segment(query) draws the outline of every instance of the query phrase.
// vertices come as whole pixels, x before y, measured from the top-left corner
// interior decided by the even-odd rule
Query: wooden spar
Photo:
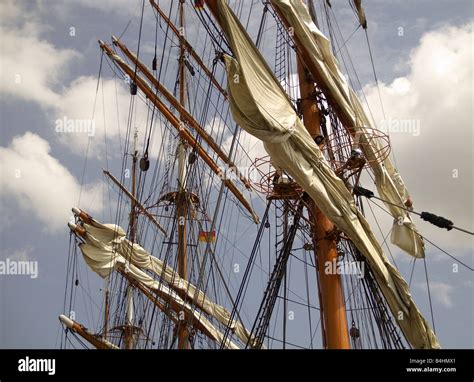
[[[178,231],[178,274],[183,280],[187,280],[187,253],[186,222],[188,215],[188,198],[185,184],[186,182],[186,147],[182,140],[178,145],[178,159],[179,173],[178,196],[176,202],[176,207]],[[186,104],[186,79],[185,56],[185,48],[182,37],[180,43],[179,72],[179,93],[180,99],[179,104],[181,108],[180,117],[183,122],[184,112]],[[189,333],[187,328],[186,321],[180,321],[177,326],[178,334],[178,349],[188,349],[190,346],[189,337]],[[184,0],[181,0],[179,4],[179,13],[180,29],[184,32],[185,25],[184,20]]]
[[[178,274],[182,279],[187,281],[187,250],[186,225],[188,214],[189,197],[185,187],[186,174],[185,151],[184,143],[180,142],[178,146],[179,177],[179,189],[176,200],[176,208],[178,231]],[[178,325],[178,349],[185,349],[189,348],[189,333],[187,329],[185,321],[180,321]]]
[[[198,320],[193,320],[194,316],[189,312],[185,311],[182,306],[178,303],[171,299],[164,293],[158,289],[153,291],[157,296],[163,299],[168,303],[170,308],[180,317],[180,315],[184,315],[184,320],[188,322],[192,322],[193,326],[211,339],[213,340],[217,340],[207,328]],[[119,268],[117,271],[119,273],[127,279],[129,283],[133,285],[145,295],[152,302],[161,310],[171,318],[174,322],[178,322],[178,319],[170,315],[169,309],[154,296],[150,289],[128,275],[127,272]]]
[[[326,263],[333,264],[337,262],[338,258],[336,237],[330,234],[335,228],[331,221],[325,216],[315,203],[311,200],[309,212],[313,222],[313,240],[317,265],[319,294],[321,298],[320,304],[324,320],[323,331],[324,345],[330,349],[349,349],[350,345],[342,281],[340,275],[335,272],[331,274],[326,273]],[[301,61],[301,57],[297,57],[297,66],[299,78],[300,94],[304,125],[313,138],[321,134],[320,127],[320,115],[314,94],[316,90],[312,79]],[[300,50],[298,45],[297,55]]]
[[[182,122],[181,123],[171,111],[162,103],[149,86],[141,77],[137,75],[135,76],[134,70],[119,57],[103,42],[99,41],[100,46],[109,57],[128,75],[132,78],[134,78],[137,85],[141,90],[178,132],[181,138],[186,141],[189,145],[195,149],[196,154],[202,158],[206,164],[210,167],[213,172],[223,178],[224,185],[228,188],[252,216],[255,223],[259,223],[259,218],[253,210],[249,203],[237,188],[231,180],[225,178],[225,175],[219,167],[196,140]]]
[[[335,272],[331,274],[326,273],[326,264],[335,264],[338,258],[336,237],[330,234],[335,228],[331,221],[325,216],[315,203],[311,200],[309,211],[313,224],[313,240],[317,264],[318,284],[322,314],[324,318],[323,333],[324,345],[329,349],[349,349],[350,345],[342,281],[340,276]],[[320,127],[320,115],[314,95],[316,90],[312,79],[303,64],[301,57],[297,56],[297,67],[298,71],[301,103],[304,125],[313,138],[321,134]],[[297,55],[300,51],[300,47],[297,43]]]
[[[183,103],[179,101],[167,90],[141,61],[137,58],[135,54],[128,49],[121,41],[114,36],[112,36],[113,43],[131,60],[150,82],[168,101],[180,114],[180,119],[190,125],[219,157],[223,161],[228,165],[230,169],[234,169],[237,175],[247,189],[251,189],[250,182],[238,171],[237,167],[223,151],[210,135],[205,131],[186,109]]]
[[[129,284],[141,291],[145,296],[170,318],[173,322],[178,323],[181,321],[181,315],[184,315],[182,321],[190,322],[193,327],[201,332],[214,341],[218,340],[199,320],[194,317],[192,313],[185,311],[181,305],[172,299],[165,293],[158,289],[152,293],[151,289],[141,283],[130,276],[128,272],[122,267],[118,267],[114,269],[125,278]],[[79,326],[74,325],[74,329],[78,329],[77,333],[82,336],[98,348],[112,348],[117,349],[119,348],[104,339],[99,338],[87,332],[87,330],[82,325],[75,323]],[[81,237],[86,237],[86,230],[79,225],[70,222],[68,225],[73,233]],[[74,322],[61,314],[60,319],[64,324],[70,328],[73,328],[72,323]],[[178,318],[175,317],[170,314],[169,307],[177,314]],[[166,305],[159,301],[156,296],[161,298],[170,305]],[[93,342],[93,340],[99,340],[100,342]],[[111,346],[109,347],[102,347],[104,346]]]
[[[136,130],[134,136],[134,140],[132,160],[132,189],[130,193],[132,197],[129,223],[130,227],[130,239],[133,245],[136,241],[136,226],[137,222],[136,209],[136,175],[138,155],[137,146],[138,132]],[[126,312],[126,322],[124,328],[124,341],[126,349],[132,349],[135,345],[135,340],[133,322],[133,286],[129,283],[127,287]],[[130,262],[130,259],[126,260]]]
[[[324,320],[324,342],[327,349],[349,349],[350,345],[343,290],[342,281],[336,271],[332,274],[326,274],[326,264],[337,264],[338,257],[335,238],[331,236],[331,232],[334,232],[334,226],[330,221],[313,202],[310,205],[310,215],[314,223],[313,240],[317,262],[318,282],[319,290],[321,298],[320,304]]]
[[[93,345],[96,349],[118,349],[118,347],[110,342],[106,340],[94,335],[87,330],[84,326],[64,315],[60,315],[59,320],[68,328],[72,331],[78,334],[83,338]]]
[[[108,171],[104,169],[103,168],[103,173],[107,176],[126,194],[140,211],[162,232],[167,236],[166,230],[162,227],[152,214],[127,190],[119,181],[119,180]]]
[[[109,310],[110,309],[109,306],[110,302],[109,301],[109,295],[110,293],[108,289],[105,292],[105,303],[104,320],[104,324],[103,337],[106,341],[107,338],[108,332]]]
[[[223,94],[226,100],[228,96],[226,91],[224,90],[204,63],[199,55],[198,55],[190,44],[180,32],[158,5],[154,0],[150,0],[150,4],[154,7],[160,16],[167,24],[172,32],[178,37],[185,48],[193,58],[213,84],[221,94]]]
[[[126,272],[119,269],[116,271],[122,275],[122,276],[126,278],[129,283],[132,284],[139,290],[157,307],[170,318],[173,322],[178,323],[178,319],[174,316],[170,314],[169,308],[156,297],[150,290],[150,289],[144,286],[140,283],[129,276]]]

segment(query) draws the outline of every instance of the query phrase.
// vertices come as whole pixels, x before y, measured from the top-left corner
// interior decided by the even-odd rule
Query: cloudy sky
[[[104,213],[103,188],[100,166],[120,150],[119,129],[128,109],[128,90],[107,72],[101,82],[101,96],[94,106],[100,57],[97,41],[123,32],[133,47],[138,33],[140,0],[20,0],[3,0],[0,4],[0,187],[0,260],[38,260],[38,277],[0,275],[0,347],[57,347],[59,326],[57,318],[62,309],[69,235],[66,224],[79,198],[88,211],[101,217]],[[390,131],[395,162],[410,191],[417,210],[429,211],[450,218],[456,225],[473,230],[473,17],[473,3],[469,0],[366,0],[365,5],[369,26],[369,36],[380,85],[381,107],[364,34],[360,30],[349,39],[347,46],[375,121],[379,126],[385,124]],[[472,321],[474,316],[472,272],[445,255],[427,242],[427,256],[437,332],[442,346],[472,348],[474,344]],[[473,262],[473,237],[458,232],[441,230],[416,219],[423,235],[470,266]],[[59,132],[56,125],[65,119],[86,120],[91,118],[94,109],[97,116],[94,127],[94,144],[88,148],[92,163],[87,168],[83,179],[84,154],[89,142],[87,133],[67,134]],[[357,27],[357,22],[346,1],[332,1],[342,35],[347,39]],[[422,264],[417,264],[412,292],[426,318],[430,317]],[[144,50],[151,46],[154,27],[153,14],[147,5],[144,26]],[[403,275],[410,271],[409,258],[393,250]],[[261,11],[258,7],[251,16],[249,29],[256,32]],[[410,122],[408,131],[397,131],[400,120]],[[111,153],[104,153],[105,132],[110,145]],[[387,232],[391,221],[382,219],[382,231]],[[121,116],[109,111],[124,110]]]

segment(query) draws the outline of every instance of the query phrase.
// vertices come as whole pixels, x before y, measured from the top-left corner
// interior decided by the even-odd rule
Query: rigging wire
[[[427,257],[423,258],[425,274],[427,287],[429,303],[430,309],[431,317],[433,328],[434,333],[436,334],[436,330],[434,317],[432,301],[431,296],[429,281],[428,274],[426,258]]]
[[[304,264],[305,284],[306,289],[307,305],[308,318],[309,332],[311,334],[312,332],[312,319],[310,305],[310,299],[309,284],[308,269],[308,265],[306,260],[307,254],[305,250],[304,253],[305,259]],[[313,339],[311,335],[310,335],[310,348],[313,349]]]
[[[371,47],[367,29],[364,29],[367,44],[371,63],[377,90],[379,100],[384,121],[384,126],[385,124],[387,134],[390,136],[389,131],[389,129],[387,125],[387,119],[384,106],[382,99],[380,88],[380,85],[378,79]],[[395,152],[395,151],[392,147],[392,154],[394,161],[395,166],[398,167]]]
[[[88,138],[87,145],[84,157],[85,157],[84,162],[81,178],[79,194],[77,207],[80,208],[80,204],[85,176],[86,169],[87,165],[89,149],[90,148],[91,136],[92,135],[88,134]],[[104,53],[101,49],[101,55],[99,67],[99,71],[97,80],[93,106],[92,115],[90,120],[93,121],[95,113],[96,105],[98,94],[100,81],[101,77]]]
[[[145,0],[142,0],[141,19],[140,17],[139,33],[138,40],[137,53],[136,57],[138,62],[140,51],[141,42],[142,32],[143,22],[144,16],[144,12]],[[133,82],[137,81],[136,80],[137,73],[138,69],[138,63],[136,63],[135,66]]]
[[[346,45],[360,28],[361,27],[360,23],[353,32],[347,37],[345,41],[343,41],[342,45],[340,45],[338,49],[335,53],[336,56],[341,50],[341,49],[345,48]]]
[[[370,43],[368,35],[367,29],[365,29],[365,35],[367,43],[370,59],[373,71],[374,77],[378,92],[378,95],[382,111],[383,116],[385,121],[387,120],[384,107],[383,104],[381,95],[379,83],[376,72],[374,60]]]
[[[414,273],[415,266],[416,260],[416,259],[414,256],[412,263],[411,271],[410,274],[409,283],[409,287],[411,287],[412,278]]]
[[[368,199],[374,198],[383,202],[417,215],[421,217],[422,219],[431,223],[432,224],[441,228],[445,228],[448,230],[455,229],[474,236],[474,232],[469,231],[460,227],[454,226],[453,222],[445,218],[426,212],[417,212],[412,209],[405,206],[402,206],[376,196],[373,192],[360,186],[354,186],[354,194],[365,197]]]
[[[422,236],[422,238],[442,252],[461,264],[462,265],[468,269],[472,271],[474,271],[474,269],[457,258],[434,243],[425,236]],[[371,202],[378,207],[388,214],[393,217],[393,215],[387,210],[383,207],[369,199],[370,203]],[[411,228],[407,226],[407,227],[411,229]],[[417,231],[412,230],[415,232]]]
[[[126,26],[120,35],[119,35],[118,39],[120,40],[126,32],[128,29],[128,28],[131,24],[132,20],[129,20]]]
[[[334,35],[334,31],[338,32],[342,41],[344,41],[344,39],[336,17],[332,8],[327,7],[326,3],[322,3],[324,4],[328,27],[328,32],[330,36],[331,43],[333,47],[333,51],[336,51],[336,46],[333,44],[338,44],[338,40],[336,35]],[[373,123],[376,127],[375,119],[373,114],[369,103],[366,96],[361,82],[349,52],[346,45],[343,50],[346,54],[350,66],[357,82],[358,88],[357,88],[360,92],[366,105]],[[353,82],[352,76],[349,72],[349,67],[346,62],[346,59],[342,53],[341,53],[340,57],[346,70],[351,85],[354,90],[356,89]],[[334,22],[336,26],[336,29],[333,28],[331,20],[331,15],[333,16]]]

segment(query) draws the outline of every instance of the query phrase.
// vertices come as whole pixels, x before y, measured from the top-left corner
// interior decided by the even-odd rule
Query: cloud
[[[58,141],[68,147],[75,154],[83,155],[89,143],[89,155],[103,160],[106,152],[105,143],[107,137],[107,155],[112,156],[118,156],[122,154],[119,140],[124,141],[126,133],[130,96],[125,87],[120,81],[116,82],[112,79],[102,79],[96,96],[97,79],[90,76],[76,78],[63,92],[52,113],[51,127],[57,134]],[[140,108],[135,112],[134,126],[144,127],[146,115],[143,111],[142,102],[138,102]],[[71,131],[65,131],[60,127],[71,123],[77,127]],[[79,128],[84,124],[91,127],[87,129]]]
[[[61,6],[69,7],[76,6],[81,8],[86,7],[108,13],[112,12],[116,15],[120,15],[124,17],[130,18],[134,18],[142,14],[141,13],[142,1],[138,0],[133,1],[129,0],[104,0],[100,1],[90,0],[73,0],[61,4]],[[147,0],[145,3],[145,9],[151,8]]]
[[[454,287],[448,284],[441,282],[437,282],[431,281],[429,285],[431,295],[434,301],[435,301],[447,308],[453,307],[452,294]],[[422,290],[427,291],[426,283],[417,283],[416,286]]]
[[[5,23],[9,20],[14,20],[19,18],[22,14],[22,13],[20,9],[17,5],[14,0],[5,0],[0,3],[0,19],[3,25]]]
[[[406,76],[394,79],[390,84],[381,84],[380,89],[387,119],[384,121],[379,102],[376,86],[367,86],[364,90],[379,128],[387,127],[391,134],[392,149],[395,151],[396,163],[415,202],[415,210],[429,211],[453,220],[456,225],[472,230],[473,202],[473,160],[472,156],[473,128],[472,106],[473,102],[473,86],[472,23],[458,27],[445,27],[426,34],[422,37],[418,46],[412,51],[408,63],[409,71]],[[472,249],[472,239],[467,235],[454,231],[447,232],[422,221],[415,217],[420,232],[444,247]]]
[[[29,261],[30,259],[30,254],[34,251],[34,247],[30,245],[21,248],[9,250],[5,249],[1,249],[0,252],[0,259],[5,259],[9,258],[10,260],[25,261]]]
[[[240,131],[239,134],[237,147],[234,148],[235,158],[233,161],[237,167],[242,168],[246,168],[250,166],[254,162],[256,158],[261,158],[269,155],[264,149],[263,142],[239,127]],[[226,152],[230,152],[230,147],[231,149],[233,139],[233,135],[231,134],[223,141],[223,147]]]
[[[28,23],[20,28],[10,28],[0,27],[0,33],[2,37],[0,45],[0,63],[2,74],[0,82],[0,93],[8,97],[15,97],[25,101],[31,101],[36,102],[45,107],[54,107],[61,97],[53,89],[59,86],[61,77],[65,72],[66,66],[75,58],[80,57],[79,53],[69,49],[58,50],[50,43],[37,37],[42,30],[36,23]],[[15,8],[11,7],[6,11],[13,15]]]
[[[260,189],[258,185],[262,176],[254,165],[255,159],[269,156],[264,147],[263,142],[247,132],[238,126],[239,132],[237,145],[234,149],[233,163],[239,170],[250,182],[254,186],[256,190]],[[229,134],[223,142],[223,149],[229,154],[233,139],[233,134]],[[252,198],[260,198],[263,196],[257,192],[253,192],[248,195]],[[268,166],[259,170],[266,171]]]
[[[130,96],[127,82],[102,77],[97,90],[97,78],[90,76],[78,77],[68,84],[64,84],[64,79],[73,60],[81,58],[81,54],[75,50],[58,48],[41,37],[48,28],[41,23],[38,14],[45,11],[39,2],[31,9],[20,4],[9,1],[1,4],[2,18],[0,53],[2,76],[0,80],[0,93],[4,102],[23,101],[34,102],[41,106],[50,121],[50,131],[56,132],[57,141],[69,148],[73,154],[84,155],[87,147],[90,156],[104,160],[105,149],[105,137],[107,137],[107,154],[117,157],[123,155],[119,140],[124,140],[129,116]],[[136,97],[131,128],[140,130],[142,139],[147,123],[147,108],[144,101]],[[68,124],[73,127],[65,133],[59,124]],[[94,129],[83,129],[84,124],[88,125]],[[154,144],[160,143],[158,134]]]
[[[49,128],[54,132],[58,142],[66,146],[73,154],[84,155],[89,144],[88,155],[103,160],[106,152],[105,144],[107,140],[107,155],[117,157],[123,154],[119,148],[125,138],[130,106],[130,95],[125,81],[110,79],[101,79],[97,93],[97,78],[90,76],[81,76],[72,81],[68,86],[61,88],[57,86],[70,61],[79,54],[71,50],[59,50],[49,43],[32,36],[23,30],[10,30],[0,29],[3,34],[1,47],[3,76],[0,85],[0,91],[4,100],[8,98],[32,101],[40,105],[50,120]],[[143,138],[147,123],[147,106],[143,100],[138,99],[135,103],[132,126],[140,131]],[[155,144],[160,145],[160,135],[155,133]],[[69,130],[62,126],[72,126]]]
[[[11,208],[15,208],[7,203],[12,200],[22,212],[39,220],[44,230],[51,233],[65,228],[71,214],[71,207],[77,205],[81,188],[79,183],[66,167],[50,154],[50,144],[39,136],[28,131],[24,135],[15,137],[8,147],[0,147],[0,187],[2,191],[2,210],[7,211]],[[82,186],[81,206],[85,207],[88,212],[97,213],[101,211],[100,198],[102,191],[101,185],[97,183]]]

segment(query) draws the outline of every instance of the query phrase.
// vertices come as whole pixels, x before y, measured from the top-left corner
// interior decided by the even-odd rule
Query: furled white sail
[[[391,236],[391,242],[416,258],[424,258],[424,243],[408,213],[395,205],[402,205],[409,199],[409,194],[400,175],[394,167],[389,157],[380,164],[376,159],[376,153],[381,149],[381,143],[372,138],[368,144],[370,136],[367,129],[372,126],[357,96],[347,83],[332,52],[330,42],[314,24],[307,8],[302,0],[272,0],[272,4],[277,8],[293,29],[293,33],[308,54],[307,55],[316,69],[321,86],[327,90],[350,122],[352,126],[345,126],[359,137],[362,149],[371,166],[375,176],[375,181],[380,197],[389,202],[385,204],[394,218]],[[360,2],[356,2],[357,10],[363,12]],[[365,15],[359,13],[362,23],[365,19]]]
[[[214,317],[222,324],[230,327],[231,331],[236,334],[239,339],[245,343],[248,341],[250,334],[246,328],[237,320],[231,320],[231,314],[227,309],[211,301],[203,292],[187,281],[183,279],[170,267],[166,265],[159,259],[150,255],[147,251],[137,244],[132,244],[129,240],[124,239],[121,244],[121,252],[130,255],[131,262],[138,267],[151,271],[158,277],[163,279],[173,290],[184,293],[190,301],[194,301],[196,305],[206,313]]]
[[[228,87],[232,114],[237,123],[249,133],[262,140],[274,163],[289,174],[311,197],[322,211],[336,226],[347,234],[368,261],[391,310],[408,341],[416,348],[438,348],[439,344],[429,325],[419,312],[412,298],[407,284],[396,269],[392,266],[379,245],[363,215],[358,211],[351,195],[341,179],[337,177],[293,109],[283,89],[238,20],[224,0],[217,1],[219,19],[235,57],[225,56],[226,67],[228,74]]]
[[[202,323],[205,319],[206,326],[217,340],[221,340],[221,334],[200,314],[191,309],[191,304],[195,303],[202,311],[213,317],[222,324],[230,327],[231,331],[243,342],[247,343],[250,336],[249,331],[237,320],[231,320],[231,315],[227,309],[213,302],[200,290],[190,283],[183,279],[170,267],[166,265],[160,260],[152,256],[139,245],[128,240],[125,232],[122,228],[112,224],[103,224],[91,218],[91,224],[84,223],[83,226],[86,231],[86,243],[80,246],[86,262],[96,273],[105,278],[118,267],[123,267],[128,263],[130,267],[130,276],[152,289],[168,296],[194,314]],[[156,280],[141,270],[151,271],[157,276]],[[165,281],[170,289],[160,282]],[[187,303],[180,296],[186,296]]]

